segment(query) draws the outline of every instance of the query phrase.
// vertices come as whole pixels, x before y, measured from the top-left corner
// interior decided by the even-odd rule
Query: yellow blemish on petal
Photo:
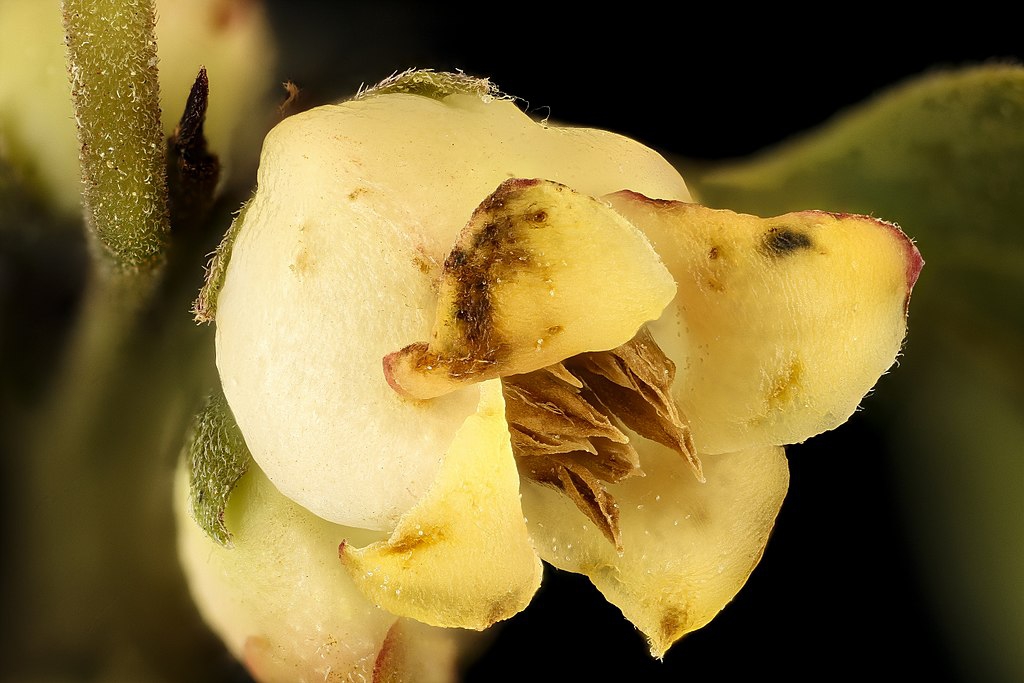
[[[786,366],[774,379],[769,385],[767,395],[768,410],[775,411],[783,410],[795,400],[800,391],[803,372],[803,365],[799,358],[794,358]]]

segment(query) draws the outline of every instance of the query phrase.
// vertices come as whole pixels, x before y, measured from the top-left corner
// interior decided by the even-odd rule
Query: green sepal
[[[252,463],[252,457],[222,392],[219,388],[208,397],[204,407],[194,418],[191,438],[187,447],[187,453],[190,478],[190,508],[194,519],[211,538],[222,546],[231,547],[231,534],[224,523],[224,513],[233,489]]]
[[[360,99],[385,94],[400,93],[424,96],[432,99],[441,100],[451,95],[468,94],[484,97],[502,97],[495,85],[485,78],[474,77],[463,73],[439,72],[427,69],[411,69],[403,72],[394,74],[376,85],[360,90],[354,99]]]
[[[196,321],[202,323],[214,322],[216,316],[217,302],[220,291],[223,286],[234,243],[239,233],[252,200],[251,197],[241,208],[233,219],[231,224],[207,265],[205,280],[192,309]]]

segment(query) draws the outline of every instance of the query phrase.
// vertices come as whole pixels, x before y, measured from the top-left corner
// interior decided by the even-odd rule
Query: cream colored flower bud
[[[63,211],[76,212],[80,208],[81,179],[60,4],[54,0],[5,0],[0,3],[0,151],[27,182],[35,186]],[[171,135],[183,111],[186,98],[200,67],[205,64],[210,82],[210,101],[205,130],[212,152],[229,162],[235,136],[252,121],[253,113],[262,109],[275,59],[275,48],[267,16],[260,2],[249,0],[159,0],[157,30],[162,116],[165,132]]]

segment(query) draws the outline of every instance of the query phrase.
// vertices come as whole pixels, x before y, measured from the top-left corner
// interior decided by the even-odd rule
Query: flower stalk
[[[92,236],[117,268],[129,271],[151,270],[161,262],[167,241],[169,221],[165,167],[165,146],[160,117],[154,0],[146,0],[130,6],[116,0],[65,0],[63,7],[73,102],[80,143],[85,217]]]

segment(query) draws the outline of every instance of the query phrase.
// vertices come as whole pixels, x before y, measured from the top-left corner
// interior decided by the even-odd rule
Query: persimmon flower
[[[344,102],[285,119],[265,140],[256,194],[239,215],[215,264],[197,311],[217,323],[217,361],[225,395],[257,468],[226,512],[235,548],[218,548],[193,526],[183,531],[184,558],[205,615],[242,657],[257,643],[274,648],[274,661],[315,661],[327,635],[350,649],[348,662],[375,662],[394,623],[483,629],[524,609],[540,583],[543,561],[586,576],[645,634],[656,657],[683,635],[708,623],[736,594],[760,559],[789,483],[783,447],[842,424],[893,361],[904,339],[907,301],[923,261],[897,227],[873,218],[808,211],[765,219],[695,205],[676,170],[649,148],[609,132],[538,124],[481,81],[414,72]]]

